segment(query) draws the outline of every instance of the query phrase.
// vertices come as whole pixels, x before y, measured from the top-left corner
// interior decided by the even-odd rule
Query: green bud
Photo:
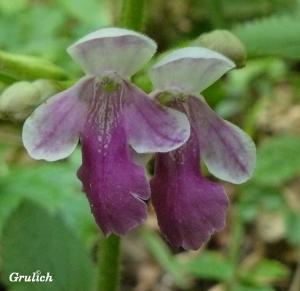
[[[62,85],[61,82],[59,82],[51,80],[40,79],[33,82],[32,81],[32,86],[38,91],[39,95],[39,100],[37,101],[38,103],[39,104],[43,102],[48,99],[48,98],[65,89]]]
[[[23,81],[17,82],[11,85],[4,90],[0,96],[0,118],[9,120],[18,121],[23,121],[32,113],[35,108],[57,92],[61,91],[61,89],[57,82],[49,80],[37,80],[33,82]]]
[[[208,48],[216,51],[228,57],[235,63],[238,68],[245,66],[247,55],[246,50],[243,44],[240,39],[230,32],[226,30],[216,30],[211,32],[200,35],[196,40],[191,43],[191,45],[196,46],[200,46]]]

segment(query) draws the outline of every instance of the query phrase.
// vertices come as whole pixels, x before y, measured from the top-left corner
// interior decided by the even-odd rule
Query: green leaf
[[[66,46],[70,44],[69,35],[73,31],[68,28],[67,36],[65,29],[69,20],[63,9],[57,9],[57,6],[50,3],[36,4],[32,5],[18,14],[8,15],[1,15],[0,22],[0,41],[2,49],[6,51],[11,51],[17,53],[36,55],[40,56],[55,62],[67,57],[65,50]],[[66,62],[71,63],[69,57]]]
[[[67,0],[57,0],[64,8],[67,12],[82,23],[91,25],[95,27],[107,26],[109,23],[109,13],[105,2],[101,0],[91,0],[87,1],[79,0],[75,0],[71,1]]]
[[[92,242],[96,233],[96,225],[93,220],[85,194],[81,192],[81,187],[80,183],[76,177],[77,162],[71,165],[65,162],[58,162],[56,163],[43,163],[24,168],[22,167],[11,170],[7,176],[0,180],[0,235],[8,217],[20,204],[25,199],[32,201],[44,207],[52,213],[60,213],[68,224],[70,225],[79,237],[83,238],[88,244]]]
[[[275,211],[281,211],[285,209],[287,205],[282,192],[278,187],[263,186],[255,184],[256,183],[249,182],[241,188],[241,195],[239,195],[238,208],[239,214],[242,220],[246,222],[250,222],[257,218],[257,215],[260,210]]]
[[[12,14],[16,12],[18,12],[25,8],[27,6],[29,1],[27,0],[16,0],[12,1],[8,0],[0,0],[0,12],[2,12],[5,14]]]
[[[44,209],[36,205],[29,202],[25,202],[18,208],[10,218],[5,228],[2,241],[3,245],[2,253],[3,259],[3,280],[10,286],[10,290],[38,291],[43,290],[55,290],[59,291],[70,290],[75,291],[92,290],[94,282],[94,269],[90,256],[85,247],[65,224],[63,220],[57,216],[53,216]],[[53,278],[53,282],[44,283],[12,282],[8,282],[9,275],[13,272],[17,272],[24,275],[29,275],[38,270],[44,274],[50,272]]]
[[[229,279],[233,276],[234,272],[234,266],[228,260],[218,253],[214,251],[204,251],[198,256],[190,261],[183,264],[184,269],[191,274],[197,277],[207,279],[211,279],[215,280],[224,281]]]
[[[298,245],[300,242],[300,213],[293,211],[295,210],[287,209],[285,213],[286,236],[288,242],[294,245]]]
[[[11,78],[22,80],[33,80],[42,78],[47,79],[52,79],[63,80],[67,79],[67,75],[65,71],[59,67],[47,60],[40,58],[31,56],[15,54],[10,53],[2,51],[0,51],[0,73]]]
[[[279,281],[287,279],[289,275],[289,268],[280,262],[278,261],[266,259],[263,259],[250,268],[243,268],[240,272],[241,279],[245,282],[259,286],[267,286]]]
[[[257,167],[253,179],[256,182],[265,185],[279,185],[286,182],[294,177],[300,173],[300,138],[291,136],[281,136],[279,137],[271,138],[263,143],[258,149],[257,156]]]
[[[300,60],[300,36],[299,38],[300,24],[299,15],[275,15],[277,16],[272,16],[262,19],[249,22],[238,26],[233,29],[233,31],[245,45],[247,50],[248,56],[252,57],[265,56],[274,56],[283,57]]]

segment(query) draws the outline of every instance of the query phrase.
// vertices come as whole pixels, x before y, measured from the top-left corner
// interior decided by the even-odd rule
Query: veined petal
[[[92,93],[93,85],[93,78],[83,78],[74,86],[64,91],[59,93],[47,100],[44,104],[40,105],[24,123],[22,135],[23,143],[29,154],[29,155],[35,159],[43,159],[49,161],[53,161],[65,158],[70,155],[77,145],[79,137],[79,133],[85,121],[88,104],[87,100]]]
[[[107,73],[114,72],[125,78],[129,77],[135,73],[145,65],[155,53],[157,46],[153,40],[146,36],[130,30],[118,28],[104,28],[91,33],[76,42],[67,49],[68,52],[76,62],[80,64],[83,70],[88,74],[96,76],[101,76]]]
[[[177,89],[184,92],[196,94],[204,90],[212,84],[228,71],[234,68],[235,64],[226,57],[221,54],[209,49],[200,47],[189,47],[176,50],[167,55],[154,65],[149,73],[155,89],[162,91],[167,91],[171,89]]]
[[[132,147],[139,153],[158,152],[167,152],[181,146],[188,138],[190,134],[190,127],[189,122],[185,114],[167,107],[162,107],[140,90],[127,82],[124,82],[123,94],[129,99],[124,109],[125,124],[129,142]]]
[[[105,92],[98,86],[93,99],[91,108],[88,114],[88,118],[81,135],[82,153],[82,166],[78,172],[78,176],[83,184],[83,188],[86,193],[91,205],[91,209],[99,226],[106,235],[113,233],[120,235],[124,234],[141,223],[146,217],[146,204],[143,200],[149,199],[150,193],[150,188],[145,176],[144,169],[133,162],[132,151],[128,145],[126,133],[123,126],[122,97],[119,90],[112,93]]]
[[[256,152],[255,145],[249,136],[239,128],[231,123],[222,119],[212,110],[204,100],[191,96],[187,99],[189,116],[192,126],[195,127],[201,150],[201,156],[212,174],[221,179],[237,184],[242,183],[250,178],[254,170],[256,162]]]
[[[197,138],[193,132],[187,143],[177,150],[164,154],[156,154],[155,175],[151,183],[152,200],[157,215],[159,226],[169,242],[175,247],[182,247],[186,249],[198,249],[215,231],[219,231],[224,227],[225,223],[228,200],[226,195],[222,186],[205,179],[200,173],[199,167],[199,147]]]

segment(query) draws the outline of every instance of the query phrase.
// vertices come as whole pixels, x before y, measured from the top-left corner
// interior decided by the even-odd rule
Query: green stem
[[[111,235],[107,238],[103,239],[102,238],[99,244],[98,257],[98,291],[116,291],[119,289],[120,257],[120,238],[115,235]]]
[[[124,27],[138,31],[141,31],[143,28],[144,22],[145,4],[145,0],[123,0],[121,18],[121,23],[122,27]]]
[[[244,237],[244,233],[243,224],[239,215],[238,210],[234,210],[232,214],[233,228],[232,226],[230,241],[230,246],[228,252],[228,259],[231,263],[233,265],[234,271],[233,277],[228,280],[225,284],[225,290],[228,291],[235,289],[236,285],[238,282],[238,274],[239,268],[238,270],[239,263],[240,249],[242,245]]]

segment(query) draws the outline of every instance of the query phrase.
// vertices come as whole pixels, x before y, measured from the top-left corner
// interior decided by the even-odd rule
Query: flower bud
[[[235,35],[230,32],[226,30],[216,30],[211,32],[200,35],[196,40],[192,42],[192,46],[202,46],[216,51],[231,59],[235,63],[238,68],[244,66],[247,58],[246,50],[242,42]]]
[[[23,81],[17,82],[11,85],[4,90],[0,96],[0,118],[5,119],[16,121],[22,121],[26,119],[32,112],[35,108],[48,98],[58,92],[61,89],[55,81],[41,79],[33,82]]]

